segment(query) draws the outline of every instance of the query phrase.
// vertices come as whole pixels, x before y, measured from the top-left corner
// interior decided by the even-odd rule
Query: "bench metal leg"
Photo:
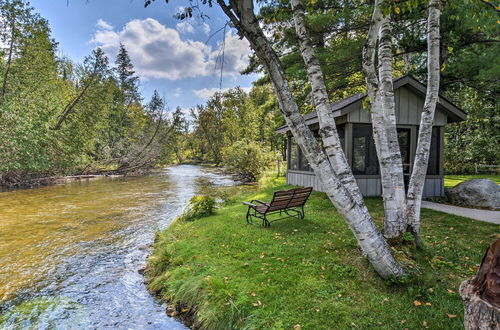
[[[270,227],[270,223],[268,219],[267,220],[267,216],[264,214],[263,222],[263,226],[266,227]]]

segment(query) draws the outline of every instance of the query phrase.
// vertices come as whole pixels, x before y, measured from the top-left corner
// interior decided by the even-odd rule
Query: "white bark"
[[[363,71],[366,78],[368,95],[371,103],[371,114],[374,140],[377,152],[380,168],[385,215],[384,224],[384,237],[389,238],[399,237],[405,232],[407,224],[406,199],[402,161],[397,134],[392,72],[392,35],[389,15],[384,16],[381,12],[380,7],[384,0],[376,0],[372,20],[363,53]],[[377,42],[378,40],[378,77],[375,65]]]
[[[440,0],[429,0],[427,44],[428,42],[428,57],[427,61],[428,71],[427,91],[420,123],[418,140],[412,174],[410,180],[407,197],[408,201],[408,212],[409,224],[415,236],[418,238],[420,230],[420,210],[423,191],[427,169],[431,143],[433,122],[436,106],[439,96],[440,70],[440,13]]]
[[[304,8],[302,0],[291,0],[296,33],[299,39],[300,51],[304,61],[308,76],[312,89],[312,95],[318,116],[320,131],[324,147],[330,162],[337,176],[349,191],[359,205],[364,205],[364,201],[354,176],[349,165],[340,141],[328,96],[323,74],[320,64],[307,31],[304,14]]]
[[[348,189],[340,181],[326,155],[322,150],[311,131],[300,114],[299,110],[288,84],[281,62],[263,33],[255,16],[252,0],[231,0],[229,6],[222,0],[216,0],[238,30],[239,34],[247,39],[257,55],[264,64],[273,83],[281,109],[284,114],[287,123],[315,173],[324,187],[326,193],[339,212],[343,217],[356,237],[363,251],[379,275],[383,278],[394,276],[398,277],[403,274],[403,270],[393,257],[387,244],[377,228],[364,205],[359,205]]]

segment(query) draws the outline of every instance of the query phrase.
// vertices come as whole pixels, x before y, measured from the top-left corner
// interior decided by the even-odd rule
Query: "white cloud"
[[[180,88],[175,88],[174,91],[174,96],[178,97],[182,95],[182,89]]]
[[[100,18],[97,22],[96,25],[99,29],[104,30],[113,30],[114,26]]]
[[[194,27],[188,22],[186,21],[182,21],[184,22],[177,23],[176,26],[176,30],[180,33],[194,33],[195,31]]]
[[[95,34],[92,41],[99,46],[112,58],[116,56],[120,43],[124,44],[128,51],[137,73],[143,78],[163,78],[172,80],[216,74],[220,68],[220,51],[201,42],[188,39],[182,39],[178,31],[163,25],[154,19],[149,18],[142,20],[137,19],[129,22],[120,30],[100,28]],[[247,40],[241,40],[229,30],[225,37],[224,67],[223,74],[235,76],[246,67],[250,51]]]
[[[223,93],[233,88],[221,88],[223,89],[217,88],[202,88],[204,89],[194,90],[192,91],[195,95],[201,99],[206,100],[207,100],[211,97],[216,93],[218,92]],[[246,92],[250,91],[252,87],[239,87]]]
[[[248,64],[248,57],[250,53],[249,42],[245,39],[240,39],[239,36],[234,34],[230,31],[228,31],[225,37],[224,54],[224,72],[227,67],[231,71],[235,71],[240,72],[246,68]],[[222,57],[222,54],[218,55]]]
[[[202,29],[205,34],[208,35],[209,35],[209,34],[211,30],[210,26],[206,23],[205,22],[201,24]]]
[[[208,36],[211,30],[210,26],[207,23],[203,22],[200,24],[196,24],[193,19],[189,20],[185,20],[176,24],[176,29],[179,33],[184,34],[194,34],[198,28],[199,29],[204,33],[204,34]]]

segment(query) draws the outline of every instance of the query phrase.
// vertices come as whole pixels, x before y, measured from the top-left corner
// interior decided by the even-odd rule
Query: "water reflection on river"
[[[149,176],[127,178],[101,179],[93,181],[31,189],[0,192],[0,328],[100,328],[105,327],[142,329],[146,328],[183,329],[182,324],[165,316],[165,307],[157,303],[147,292],[138,270],[143,267],[156,229],[166,227],[179,213],[206,178],[216,185],[228,185],[232,183],[230,179],[196,166],[183,165],[167,169]]]

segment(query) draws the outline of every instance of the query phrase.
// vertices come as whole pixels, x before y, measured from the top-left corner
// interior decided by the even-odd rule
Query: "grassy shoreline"
[[[190,222],[178,221],[158,235],[146,273],[149,289],[178,307],[175,315],[196,321],[194,325],[209,329],[290,329],[300,325],[301,329],[364,328],[402,329],[426,328],[455,329],[463,326],[463,306],[457,290],[460,282],[474,274],[487,246],[500,235],[499,226],[427,210],[422,210],[422,232],[425,245],[424,251],[396,251],[397,257],[407,265],[411,275],[402,283],[388,283],[379,279],[360,253],[353,235],[324,194],[314,192],[306,207],[305,220],[292,219],[274,223],[270,229],[247,225],[244,218],[246,210],[241,201],[253,199],[269,200],[273,191],[287,188],[283,178],[277,179],[266,178],[256,190],[241,187],[236,193],[232,192],[230,201],[214,215]],[[380,225],[383,215],[380,198],[368,198],[367,203],[372,214]]]

